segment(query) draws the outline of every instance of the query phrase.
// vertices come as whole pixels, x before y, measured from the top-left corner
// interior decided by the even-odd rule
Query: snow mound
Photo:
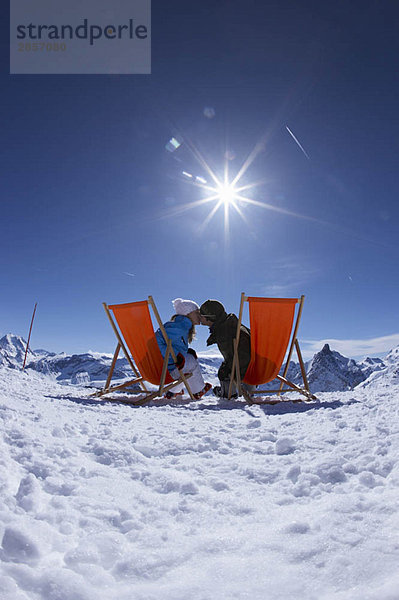
[[[0,367],[0,600],[132,600],[207,600],[213,598],[267,600],[362,600],[392,600],[397,597],[399,547],[394,532],[398,529],[399,449],[397,398],[393,389],[357,388],[353,391],[321,394],[320,404],[292,404],[247,407],[242,401],[220,402],[210,395],[195,403],[179,402],[135,407],[90,399],[86,388],[59,382],[41,373]]]

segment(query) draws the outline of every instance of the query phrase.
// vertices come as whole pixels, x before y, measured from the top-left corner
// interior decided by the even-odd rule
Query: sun
[[[203,193],[202,198],[190,202],[174,210],[172,214],[177,214],[208,203],[214,204],[212,208],[207,216],[200,226],[200,230],[205,230],[209,223],[220,209],[223,213],[225,241],[229,239],[230,217],[231,211],[235,211],[248,226],[248,222],[241,208],[247,204],[253,204],[257,206],[264,206],[266,205],[241,194],[264,182],[253,183],[243,186],[238,186],[239,182],[253,160],[255,155],[250,155],[232,179],[230,176],[228,159],[225,157],[224,165],[219,174],[210,165],[196,148],[193,144],[189,144],[189,148],[194,156],[205,172],[207,177],[195,175],[185,170],[181,172],[184,181],[189,184],[201,189]]]
[[[191,199],[186,203],[167,212],[169,216],[175,216],[184,212],[209,203],[213,207],[199,226],[200,231],[205,231],[210,222],[220,210],[223,214],[225,240],[227,244],[230,236],[230,229],[231,213],[236,213],[249,228],[251,226],[244,212],[250,206],[279,213],[286,216],[320,222],[319,220],[274,205],[264,200],[260,201],[253,197],[253,190],[259,186],[263,186],[267,183],[265,179],[243,185],[241,180],[257,156],[264,150],[265,144],[263,139],[256,143],[252,150],[232,177],[230,175],[229,158],[225,152],[225,160],[220,172],[209,163],[191,140],[182,138],[193,156],[204,171],[204,175],[196,175],[185,170],[181,171],[182,178],[187,183],[201,189],[202,197],[195,200]],[[172,138],[167,147],[170,152],[177,150],[183,143]]]
[[[224,205],[228,205],[233,204],[237,196],[237,192],[233,184],[222,184],[217,187],[217,193],[221,201]]]

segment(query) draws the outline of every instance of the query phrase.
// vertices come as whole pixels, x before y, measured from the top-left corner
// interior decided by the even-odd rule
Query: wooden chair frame
[[[243,387],[240,374],[240,369],[238,353],[238,347],[243,314],[244,302],[250,299],[242,292],[241,298],[239,315],[236,336],[234,340],[234,355],[228,395],[229,399],[231,398],[233,384],[235,383],[239,394],[241,395],[251,404],[275,403],[277,401],[257,400],[253,398],[253,394],[276,394],[280,397],[282,393],[295,391],[299,393],[309,401],[318,399],[310,392],[306,371],[297,337],[297,334],[302,313],[305,295],[296,299],[299,305],[285,366],[283,371],[283,375],[277,375],[276,379],[280,380],[280,385],[279,389],[273,390],[253,390],[250,395],[247,390]],[[295,348],[300,366],[304,388],[299,386],[290,381],[286,377],[294,348]]]
[[[149,296],[147,302],[149,307],[151,307],[160,329],[167,345],[166,353],[163,362],[160,384],[157,390],[153,391],[147,389],[144,377],[141,375],[125,345],[121,334],[111,314],[109,306],[105,303],[102,304],[118,341],[104,388],[91,396],[99,397],[117,391],[138,383],[142,389],[136,392],[131,392],[132,395],[139,394],[144,397],[130,403],[138,405],[143,404],[155,398],[163,396],[161,395],[170,390],[178,384],[183,383],[191,399],[195,400],[194,396],[187,380],[193,374],[189,373],[184,374],[183,370],[179,370],[180,377],[165,386],[169,358],[171,354],[173,359],[176,363],[176,356],[172,346],[172,342],[168,337],[153,298]],[[121,348],[136,377],[121,384],[110,386],[111,380],[119,353]],[[117,399],[119,402],[124,400]]]

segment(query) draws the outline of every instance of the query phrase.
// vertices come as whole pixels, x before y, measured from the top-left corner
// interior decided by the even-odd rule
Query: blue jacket
[[[188,338],[189,332],[192,326],[192,322],[189,317],[181,315],[177,315],[174,321],[169,321],[164,324],[164,328],[168,337],[172,343],[172,347],[176,356],[180,353],[186,358],[188,349]],[[158,329],[155,334],[162,356],[164,357],[166,353],[167,345],[160,329]],[[170,354],[168,361],[168,369],[171,373],[176,367],[172,357]]]

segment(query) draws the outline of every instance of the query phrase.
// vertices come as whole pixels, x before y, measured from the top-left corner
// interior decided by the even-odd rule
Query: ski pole
[[[36,310],[37,305],[37,301],[35,304],[33,313],[30,326],[27,344],[25,354],[22,371],[23,370],[24,370],[26,362],[27,355],[28,351],[31,334],[32,328]]]

